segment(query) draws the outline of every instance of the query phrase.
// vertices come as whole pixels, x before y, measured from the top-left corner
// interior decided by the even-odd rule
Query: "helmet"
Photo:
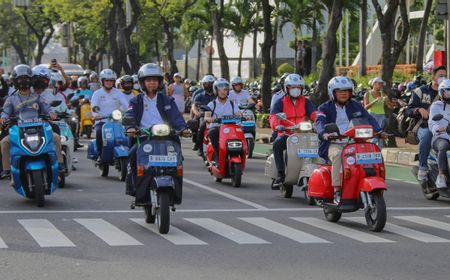
[[[194,86],[190,86],[188,91],[192,94],[193,93],[199,89],[198,87]]]
[[[336,76],[329,81],[328,86],[328,95],[330,100],[334,101],[335,97],[334,96],[334,91],[337,90],[353,90],[353,86],[354,86],[353,82],[347,77],[343,76]]]
[[[12,73],[12,78],[15,88],[18,88],[29,89],[31,86],[32,70],[28,65],[22,64],[15,66]],[[29,82],[24,81],[20,86],[17,79],[21,77],[27,77],[29,78]]]
[[[133,84],[134,82],[134,80],[132,76],[128,75],[125,75],[120,78],[120,83],[123,87],[123,84],[128,83],[129,83]]]
[[[228,87],[228,89],[230,85],[229,83],[226,79],[222,78],[221,78],[217,80],[216,80],[213,85],[213,90],[214,94],[218,95],[218,91],[219,87]]]
[[[32,76],[35,78],[40,77],[44,77],[50,80],[51,76],[50,71],[47,66],[39,65],[32,68]]]
[[[148,77],[157,77],[159,80],[159,86],[158,90],[160,90],[164,87],[163,80],[163,76],[162,72],[160,68],[157,64],[153,63],[149,63],[142,65],[138,72],[138,78],[141,88],[145,90],[144,80]]]
[[[8,74],[5,74],[1,75],[1,76],[5,82],[9,82],[10,78]]]
[[[108,80],[114,80],[114,82],[117,78],[117,77],[116,73],[113,70],[109,69],[105,69],[101,71],[99,76],[100,78],[100,80],[103,84],[103,81]]]
[[[94,72],[88,69],[86,70],[84,70],[83,74],[83,76],[88,77],[89,77],[91,73],[92,73]]]
[[[89,76],[89,80],[93,81],[91,80],[95,79],[98,79],[98,76],[96,72],[92,72]]]
[[[438,89],[438,93],[443,102],[447,103],[448,105],[450,102],[450,98],[446,98],[444,97],[444,93],[449,90],[450,90],[450,79],[444,79],[439,85]]]
[[[84,76],[80,76],[82,77],[78,78],[77,82],[79,87],[81,87],[81,86],[83,83],[85,87],[87,87],[89,82],[88,78]]]
[[[182,78],[181,74],[177,72],[177,74],[176,72],[173,76],[173,78],[179,77],[180,78]]]
[[[231,79],[231,85],[233,86],[239,84],[243,84],[243,81],[241,77],[237,76]]]
[[[295,86],[300,87],[305,87],[305,82],[303,78],[303,77],[298,74],[290,74],[285,78],[284,85],[284,91],[288,94],[287,87]]]
[[[213,83],[217,80],[216,79],[214,76],[210,75],[206,75],[202,78],[201,82],[202,84],[207,83]]]
[[[407,90],[408,92],[414,90],[417,86],[417,84],[413,82],[409,82],[407,85]]]

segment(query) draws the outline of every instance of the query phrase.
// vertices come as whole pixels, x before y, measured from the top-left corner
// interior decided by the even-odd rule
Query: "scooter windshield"
[[[354,118],[350,120],[349,127],[349,129],[354,127],[356,126],[367,125],[371,125],[368,119],[360,117],[356,118]]]
[[[19,118],[21,121],[22,122],[28,123],[29,122],[35,122],[39,121],[39,117],[38,110],[37,110],[33,108],[24,108],[19,114]]]

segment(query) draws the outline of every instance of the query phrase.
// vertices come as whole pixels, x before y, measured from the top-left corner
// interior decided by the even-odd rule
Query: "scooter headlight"
[[[373,136],[373,129],[371,128],[356,128],[355,131],[355,138],[372,138]]]
[[[313,128],[311,123],[309,122],[301,122],[299,125],[299,127],[300,131],[307,132],[312,130]]]
[[[160,137],[168,136],[170,133],[170,128],[168,125],[164,124],[156,124],[158,125],[154,125],[151,130],[152,134],[152,135],[157,136],[162,136]]]
[[[112,119],[116,121],[120,121],[122,118],[122,113],[118,110],[114,110],[112,113]]]
[[[26,140],[28,143],[37,142],[39,141],[39,136],[37,135],[30,135],[32,136],[28,136],[27,135]]]

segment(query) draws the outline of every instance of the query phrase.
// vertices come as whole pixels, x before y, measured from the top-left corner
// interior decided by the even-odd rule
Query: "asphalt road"
[[[363,211],[346,214],[338,224],[327,223],[320,208],[307,206],[299,189],[295,189],[293,199],[282,198],[278,192],[269,190],[270,181],[264,177],[264,156],[249,160],[241,189],[233,188],[230,182],[216,183],[193,152],[188,143],[184,143],[185,161],[185,179],[183,203],[172,216],[172,227],[168,235],[159,235],[153,225],[144,225],[142,209],[130,210],[131,198],[124,195],[124,184],[118,181],[114,169],[109,178],[101,178],[91,162],[86,159],[86,149],[76,152],[78,159],[77,170],[67,178],[67,186],[48,197],[45,209],[38,209],[33,202],[19,197],[5,181],[0,181],[0,279],[133,279],[140,276],[149,279],[401,279],[448,279],[448,264],[450,244],[450,202],[445,200],[427,201],[422,197],[418,185],[399,181],[388,180],[389,190],[385,195],[388,211],[388,224],[384,232],[372,233],[362,223]]]

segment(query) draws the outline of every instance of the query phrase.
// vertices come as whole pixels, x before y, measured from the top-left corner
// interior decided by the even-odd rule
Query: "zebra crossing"
[[[264,217],[235,217],[232,225],[219,219],[207,218],[183,218],[181,223],[175,222],[167,235],[160,235],[155,225],[145,223],[144,219],[136,218],[124,218],[120,220],[121,228],[102,218],[80,218],[68,219],[72,226],[79,227],[80,231],[85,231],[93,238],[101,240],[101,244],[112,247],[119,246],[145,246],[147,238],[160,238],[173,245],[184,245],[197,246],[214,245],[209,235],[212,234],[223,241],[241,245],[273,245],[279,243],[279,238],[301,244],[330,244],[342,242],[342,238],[360,243],[393,244],[408,241],[426,243],[450,243],[450,220],[450,216],[443,216],[441,220],[418,216],[392,216],[390,222],[386,224],[384,232],[380,233],[374,233],[369,231],[364,227],[365,221],[363,217],[344,217],[341,223],[331,223],[317,217],[288,217],[289,224]],[[25,231],[32,242],[42,248],[67,248],[80,246],[82,241],[70,240],[65,231],[57,227],[51,219],[17,219],[16,227],[20,227]],[[0,249],[9,249],[8,243],[13,237],[7,235],[3,228],[0,228]],[[126,232],[123,228],[123,223],[127,224],[127,229],[132,229],[133,233]],[[141,229],[140,234],[136,237],[136,229]],[[244,229],[237,228],[236,223],[246,228]],[[197,237],[200,231],[208,233]],[[149,232],[149,236],[141,234]],[[448,218],[449,222],[443,222]],[[403,224],[398,226],[397,222]]]

